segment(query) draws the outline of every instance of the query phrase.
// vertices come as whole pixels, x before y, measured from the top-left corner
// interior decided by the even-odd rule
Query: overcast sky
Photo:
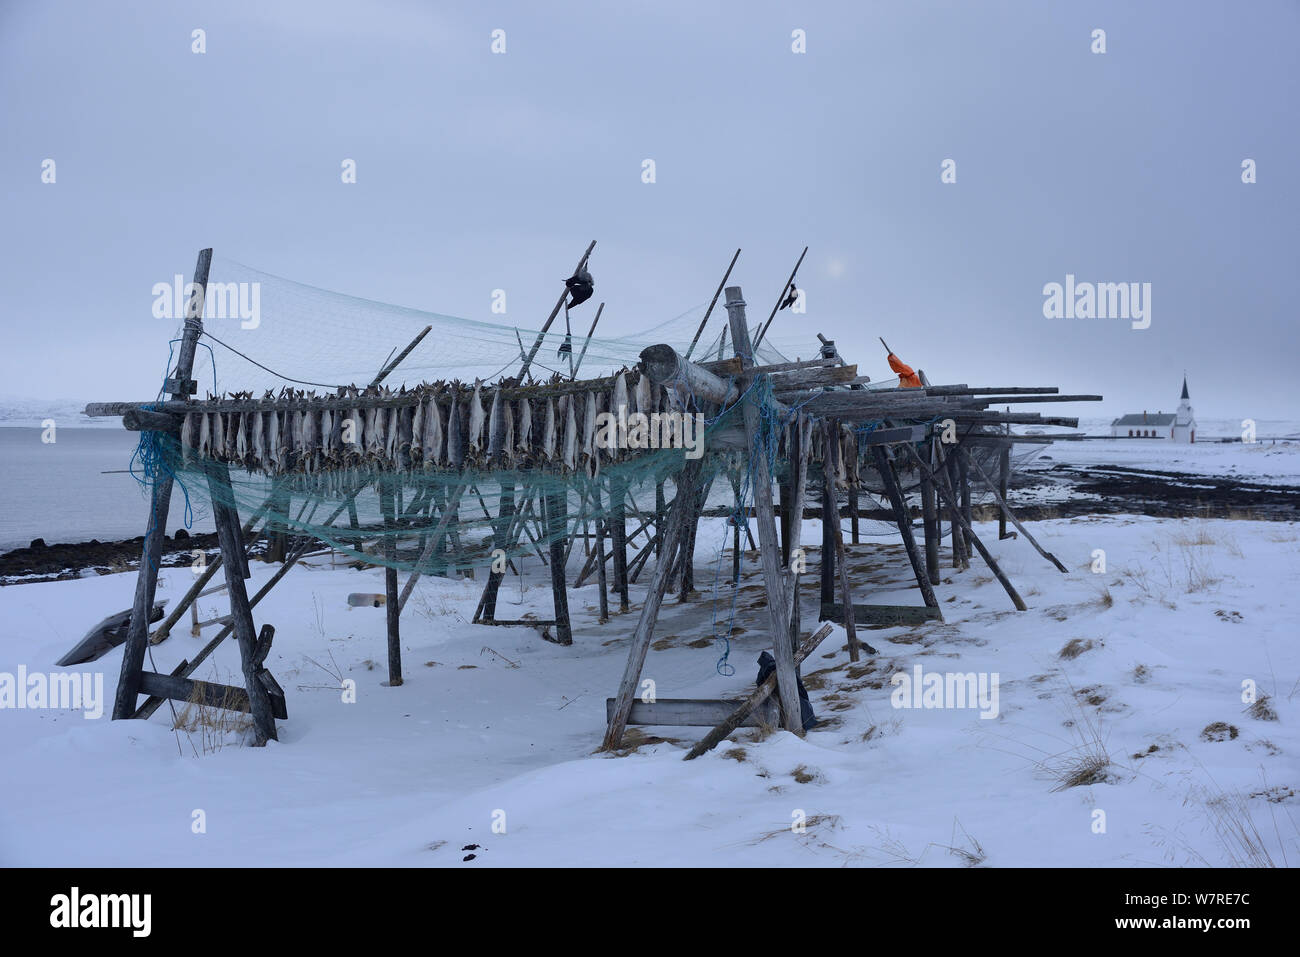
[[[1174,407],[1185,368],[1199,417],[1300,418],[1296,399],[1300,104],[1300,2],[986,3],[954,2],[651,3],[63,2],[0,0],[0,298],[4,318],[0,394],[125,400],[153,396],[172,324],[152,318],[152,284],[191,270],[199,247],[299,281],[383,301],[488,321],[492,289],[507,289],[510,325],[540,326],[586,242],[600,240],[593,262],[607,335],[634,333],[709,299],[735,247],[745,248],[732,280],[765,315],[803,245],[807,314],[778,319],[782,342],[824,332],[864,374],[888,376],[877,335],[934,380],[982,385],[1059,384],[1064,391],[1106,394],[1084,417]],[[1080,281],[1151,283],[1151,327],[1139,331],[1120,319],[1045,319],[1043,287],[1070,274]],[[356,159],[357,183],[341,182],[343,159]],[[1255,160],[1258,182],[1242,183],[1242,160]],[[56,183],[41,182],[43,160],[56,160]],[[642,183],[642,160],[656,161],[656,183]],[[491,52],[494,29],[505,30],[506,54]],[[206,31],[206,53],[192,53],[193,30]],[[1105,29],[1106,53],[1092,53],[1094,29]],[[944,160],[955,161],[956,183],[940,182]],[[806,53],[791,52],[795,29],[806,31]]]

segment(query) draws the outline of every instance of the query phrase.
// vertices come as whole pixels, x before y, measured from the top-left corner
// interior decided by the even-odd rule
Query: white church
[[[1145,412],[1125,415],[1113,420],[1111,424],[1111,436],[1123,438],[1162,438],[1185,444],[1194,443],[1197,427],[1190,401],[1185,375],[1177,413],[1151,413]]]

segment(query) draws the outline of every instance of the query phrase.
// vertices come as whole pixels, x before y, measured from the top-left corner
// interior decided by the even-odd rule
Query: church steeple
[[[1182,392],[1180,398],[1183,400],[1189,400],[1189,395],[1186,377],[1184,374],[1184,379],[1183,383]]]

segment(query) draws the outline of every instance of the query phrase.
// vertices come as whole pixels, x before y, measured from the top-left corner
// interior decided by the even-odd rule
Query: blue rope
[[[169,477],[180,489],[184,498],[184,523],[186,530],[193,527],[193,508],[187,486],[169,463],[165,446],[158,432],[143,430],[132,454],[128,470],[143,491],[149,491],[151,498],[151,514],[146,536],[152,533],[157,523],[157,509],[151,493],[161,480]],[[163,399],[174,353],[174,346],[181,339],[171,339],[169,343],[169,354],[161,384],[154,402],[141,408],[154,411]],[[197,343],[209,351],[212,364],[214,395],[217,384],[215,357],[210,346],[203,343]]]

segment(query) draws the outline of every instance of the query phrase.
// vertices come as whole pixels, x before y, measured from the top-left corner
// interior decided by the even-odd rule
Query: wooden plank
[[[913,606],[853,603],[855,621],[864,626],[881,628],[902,625],[919,625],[929,621],[943,621],[940,609],[923,606]],[[823,605],[821,609],[821,617],[825,620],[837,623],[844,622],[843,604],[838,602],[830,605]]]
[[[837,517],[830,525],[841,598],[842,620],[845,627],[850,660],[855,663],[860,660],[862,645],[857,636],[856,623],[847,566],[842,526]],[[826,431],[824,458],[827,475],[826,482],[828,489],[833,487],[831,476],[837,472],[840,454],[840,425],[832,419]]]
[[[661,699],[648,703],[635,699],[627,723],[631,725],[650,726],[715,727],[726,720],[741,702],[736,700],[702,699]],[[775,702],[768,699],[754,709],[738,726],[743,727],[775,727],[780,719]],[[607,698],[607,721],[612,718],[617,699]]]
[[[228,685],[191,679],[168,674],[145,671],[141,675],[141,691],[145,694],[182,702],[196,702],[208,707],[243,713],[251,713],[250,697],[245,689]],[[276,718],[284,721],[288,717],[284,699],[282,695],[267,695],[272,704],[272,714]]]

